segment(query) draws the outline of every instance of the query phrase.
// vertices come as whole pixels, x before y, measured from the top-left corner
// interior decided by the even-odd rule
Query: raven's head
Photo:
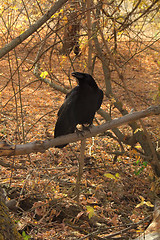
[[[95,81],[91,75],[86,73],[77,72],[73,72],[72,75],[74,77],[78,80],[79,85],[87,84],[92,87],[96,88],[98,87]]]

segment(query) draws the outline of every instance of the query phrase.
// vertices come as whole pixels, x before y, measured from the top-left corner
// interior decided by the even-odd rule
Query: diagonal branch
[[[14,39],[8,44],[7,44],[2,48],[0,50],[0,58],[1,58],[6,54],[12,50],[17,46],[20,44],[31,35],[35,32],[54,14],[69,0],[59,0],[55,2],[55,3],[49,10],[45,15],[32,25],[24,32],[20,35]]]
[[[147,109],[142,111],[138,111],[131,113],[119,118],[117,118],[111,121],[98,126],[94,126],[89,130],[91,131],[84,131],[83,136],[79,136],[75,133],[62,136],[56,138],[52,138],[48,140],[41,141],[37,141],[29,143],[16,145],[9,145],[5,142],[0,142],[0,156],[25,155],[31,153],[44,152],[48,149],[57,145],[61,145],[74,142],[95,136],[100,133],[102,133],[108,130],[108,129],[112,129],[119,126],[126,124],[130,122],[138,120],[138,119],[147,117],[153,115],[159,115],[160,113],[160,105],[156,106],[153,106]]]

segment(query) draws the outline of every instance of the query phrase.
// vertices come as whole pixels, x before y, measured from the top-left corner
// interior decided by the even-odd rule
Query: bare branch
[[[111,121],[112,122],[107,122],[99,126],[93,126],[90,131],[85,131],[82,136],[77,136],[77,134],[75,133],[55,138],[52,138],[48,140],[41,141],[37,141],[29,143],[18,145],[8,145],[7,143],[3,142],[0,143],[0,156],[25,155],[31,153],[44,152],[49,148],[53,147],[57,145],[62,145],[68,143],[74,142],[98,135],[96,134],[102,133],[108,130],[108,129],[112,129],[130,122],[138,120],[138,119],[147,117],[153,115],[159,115],[160,113],[160,105],[156,106],[153,106],[145,110],[141,111],[137,111],[119,118],[117,118]]]
[[[69,0],[58,0],[60,1],[56,1],[55,3],[46,14],[35,23],[28,28],[30,29],[28,29],[20,35],[14,39],[8,44],[4,45],[6,46],[2,48],[0,50],[0,58],[2,58],[2,57],[13,49],[21,43],[36,31],[49,19],[50,19],[51,16],[67,2]]]

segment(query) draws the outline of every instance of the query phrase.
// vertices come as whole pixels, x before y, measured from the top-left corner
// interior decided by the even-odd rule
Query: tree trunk
[[[81,20],[78,15],[78,13],[76,10],[77,7],[78,9],[78,3],[75,3],[74,0],[71,4],[71,7],[66,17],[67,17],[67,23],[64,28],[63,45],[61,51],[62,54],[68,55],[71,53],[72,49],[76,55],[78,55],[80,51],[79,46],[79,40],[80,24]]]
[[[101,4],[98,4],[96,10],[96,17],[95,21],[94,21],[92,26],[93,32],[93,39],[97,56],[100,60],[102,64],[103,71],[105,79],[106,90],[105,93],[107,97],[111,96],[112,94],[111,79],[110,66],[109,68],[110,62],[110,60],[108,56],[107,58],[103,51],[101,47],[99,42],[97,32],[98,34],[98,28],[100,24],[98,22],[100,18],[99,19],[100,14]]]
[[[9,216],[9,211],[5,203],[3,195],[3,191],[1,187],[0,188],[0,240],[20,240],[24,239],[22,237],[18,232],[15,225]]]

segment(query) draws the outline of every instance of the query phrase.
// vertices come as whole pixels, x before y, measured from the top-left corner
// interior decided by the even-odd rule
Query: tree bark
[[[92,28],[93,28],[93,39],[97,56],[100,60],[102,64],[103,71],[105,79],[106,90],[105,92],[106,96],[111,96],[112,92],[111,84],[110,67],[109,69],[110,60],[111,59],[107,58],[102,49],[99,42],[98,37],[98,33],[97,35],[99,28],[99,20],[98,20],[100,15],[101,3],[98,3],[96,10],[95,22],[94,20]]]
[[[0,240],[21,240],[23,239],[21,235],[18,232],[15,225],[11,219],[10,219],[9,215],[9,211],[5,203],[3,195],[3,191],[1,187],[0,188]]]

